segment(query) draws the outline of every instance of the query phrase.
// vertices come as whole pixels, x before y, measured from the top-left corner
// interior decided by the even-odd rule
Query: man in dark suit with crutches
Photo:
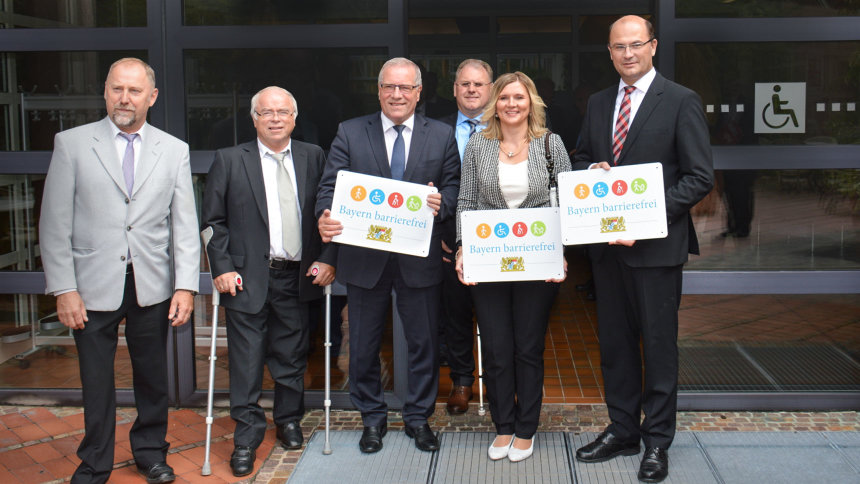
[[[275,383],[274,418],[277,438],[286,449],[299,449],[303,443],[300,421],[304,413],[304,375],[307,363],[308,337],[308,301],[322,296],[322,287],[333,282],[336,247],[321,244],[314,214],[317,188],[325,163],[324,152],[317,146],[290,139],[298,113],[295,98],[286,90],[274,86],[263,89],[251,99],[251,113],[258,136],[255,141],[217,151],[207,179],[202,208],[202,227],[212,227],[213,234],[207,248],[215,288],[221,295],[221,304],[226,308],[230,385],[231,417],[235,420],[234,449],[230,463],[234,475],[243,476],[253,472],[256,449],[263,440],[267,424],[264,412],[258,403],[262,389],[263,365],[267,365]],[[242,275],[243,287],[237,288],[236,275]]]

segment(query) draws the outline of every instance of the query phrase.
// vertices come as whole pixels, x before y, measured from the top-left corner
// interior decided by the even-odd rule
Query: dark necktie
[[[298,211],[295,192],[291,177],[285,166],[284,160],[286,152],[280,153],[272,153],[272,157],[278,161],[277,182],[281,214],[281,219],[282,237],[284,249],[290,257],[295,257],[301,248],[301,231],[299,226]]]
[[[470,137],[476,132],[476,128],[479,123],[480,123],[478,120],[474,119],[467,119],[467,123],[468,122],[470,126],[469,137]]]
[[[134,182],[134,141],[138,136],[138,134],[129,134],[120,132],[119,135],[127,141],[126,149],[122,161],[122,168],[127,190],[129,197],[132,193]]]
[[[635,90],[635,86],[624,86],[624,93],[620,107],[613,135],[613,143],[612,148],[614,165],[617,164],[629,127],[630,121],[631,103],[630,94]]]
[[[402,180],[405,170],[406,157],[405,150],[405,143],[402,134],[402,132],[405,127],[404,125],[397,125],[393,127],[397,132],[397,136],[394,142],[390,165],[392,178],[398,180]]]

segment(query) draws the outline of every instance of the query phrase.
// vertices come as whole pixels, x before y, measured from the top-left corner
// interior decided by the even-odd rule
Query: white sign
[[[563,248],[559,228],[558,207],[546,208],[537,208],[469,211],[461,213],[461,225],[464,280],[468,282],[515,281],[558,279],[563,277]]]
[[[755,90],[754,133],[805,133],[806,82],[781,82],[779,83],[755,83]]]
[[[610,171],[595,169],[565,172],[558,175],[558,184],[562,240],[567,245],[607,242],[618,240],[640,240],[666,237],[668,233],[666,216],[662,166],[660,162],[613,167]]]
[[[332,203],[331,217],[341,222],[344,228],[341,234],[332,238],[334,242],[423,257],[428,256],[434,221],[433,210],[426,205],[427,195],[439,191],[434,187],[350,172],[342,170],[338,172]]]

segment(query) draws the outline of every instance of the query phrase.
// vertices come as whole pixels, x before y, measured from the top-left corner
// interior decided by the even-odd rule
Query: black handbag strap
[[[557,186],[556,175],[555,177],[554,161],[551,154],[550,146],[549,142],[549,138],[552,133],[551,131],[547,130],[544,141],[545,141],[545,152],[546,162],[549,179],[548,188],[552,189]]]

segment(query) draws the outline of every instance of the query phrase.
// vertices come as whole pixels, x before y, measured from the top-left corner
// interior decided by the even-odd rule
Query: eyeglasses
[[[387,84],[379,84],[384,94],[393,94],[397,88],[402,94],[407,95],[411,94],[414,89],[420,87],[420,85],[409,85]]]
[[[462,88],[467,89],[468,89],[473,86],[474,86],[475,89],[479,89],[485,86],[489,86],[493,83],[484,83],[476,82],[464,81],[456,84]]]
[[[257,116],[261,118],[266,120],[270,120],[276,117],[283,118],[288,118],[294,114],[294,112],[289,110],[280,110],[276,111],[270,110],[264,110],[261,112],[254,111]]]
[[[624,54],[628,48],[633,52],[638,51],[646,45],[651,43],[654,39],[654,36],[645,42],[636,42],[629,44],[613,44],[609,46],[612,51],[618,54]]]

